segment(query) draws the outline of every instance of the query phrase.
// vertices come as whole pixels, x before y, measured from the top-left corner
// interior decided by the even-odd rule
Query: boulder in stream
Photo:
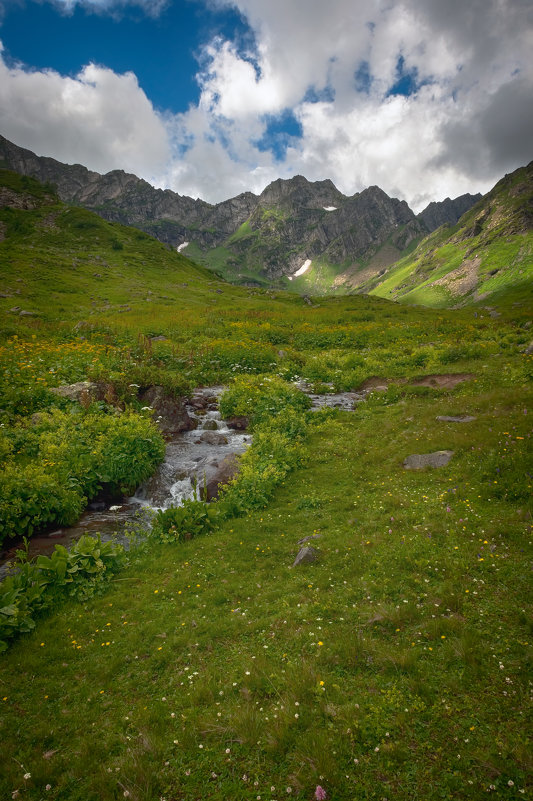
[[[224,445],[228,443],[227,438],[223,434],[213,431],[208,430],[201,434],[200,441],[212,445]]]
[[[153,408],[154,412],[154,419],[163,434],[168,435],[176,434],[180,432],[192,430],[196,428],[197,424],[189,415],[186,410],[183,400],[173,396],[160,386],[152,386],[139,397],[142,404]]]
[[[239,463],[236,454],[229,454],[217,465],[215,474],[206,482],[206,486],[201,488],[201,495],[203,500],[210,501],[218,497],[219,493],[221,487],[229,482],[237,473],[239,469]]]

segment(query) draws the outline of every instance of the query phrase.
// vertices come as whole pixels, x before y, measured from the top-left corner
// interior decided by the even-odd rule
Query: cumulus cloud
[[[175,118],[173,124],[193,137],[194,143],[167,178],[178,191],[188,190],[216,201],[224,194],[224,187],[260,190],[269,179],[301,173],[312,180],[329,177],[347,194],[376,183],[391,194],[404,198],[417,210],[432,200],[473,191],[487,191],[503,171],[516,168],[532,158],[533,124],[530,99],[533,87],[532,48],[532,5],[526,0],[451,0],[445,4],[438,0],[331,0],[327,4],[317,0],[231,0],[255,31],[256,49],[243,53],[231,42],[214,40],[204,50],[204,68],[199,77],[202,90],[199,106]],[[301,125],[301,136],[294,139],[281,163],[257,146],[271,116],[283,114],[289,109]],[[406,94],[398,93],[399,81],[407,76],[411,87]],[[230,0],[215,0],[222,7]],[[356,80],[363,70],[365,81]]]
[[[357,0],[208,0],[216,6],[238,9],[254,34],[247,46],[218,37],[208,41],[199,56],[200,101],[181,114],[157,115],[132,74],[118,75],[102,67],[88,66],[74,79],[48,73],[2,68],[0,75],[0,113],[11,120],[4,133],[27,147],[38,140],[40,150],[63,160],[78,160],[95,169],[124,168],[178,192],[216,202],[248,189],[259,193],[269,181],[299,173],[314,181],[329,177],[348,195],[376,183],[389,194],[406,199],[415,210],[442,197],[487,190],[500,176],[532,159],[533,22],[531,0]],[[271,139],[275,123],[289,117],[297,122],[297,134],[283,135],[282,157]]]
[[[132,73],[118,75],[109,69],[90,64],[73,78],[61,76],[55,71],[30,71],[20,66],[8,67],[2,57],[0,49],[0,115],[3,135],[21,146],[68,163],[81,163],[96,171],[103,172],[119,168],[153,179],[160,175],[171,156],[165,124],[155,111]]]

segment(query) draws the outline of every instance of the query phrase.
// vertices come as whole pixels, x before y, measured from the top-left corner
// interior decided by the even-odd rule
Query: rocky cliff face
[[[418,219],[423,223],[429,234],[444,224],[455,225],[463,214],[467,212],[471,207],[481,199],[481,194],[472,195],[467,193],[454,199],[447,198],[443,201],[430,203],[424,210],[417,215]]]
[[[258,196],[248,192],[214,205],[167,190],[157,189],[134,175],[117,170],[101,175],[80,165],[65,165],[51,158],[37,156],[0,136],[0,164],[18,172],[55,185],[62,200],[84,206],[108,220],[136,226],[175,248],[188,243],[195,247],[200,259],[210,266],[210,251],[223,245],[225,257],[224,270],[226,277],[236,280],[243,276],[243,268],[269,280],[293,275],[305,262],[319,259],[330,264],[357,270],[385,246],[395,258],[413,241],[444,222],[454,222],[478,198],[471,196],[431,204],[417,218],[405,202],[389,197],[376,185],[350,197],[343,195],[330,180],[311,182],[301,176],[273,182]]]

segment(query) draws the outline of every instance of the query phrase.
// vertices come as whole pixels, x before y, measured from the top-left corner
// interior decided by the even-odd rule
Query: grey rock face
[[[403,467],[406,469],[422,469],[428,467],[435,468],[442,467],[448,464],[454,452],[447,450],[426,454],[414,454],[409,456],[404,460]]]
[[[446,224],[455,225],[463,214],[467,212],[473,205],[481,199],[482,195],[478,193],[474,195],[468,193],[453,199],[447,198],[443,201],[430,203],[424,210],[417,215],[418,219],[423,223],[428,232],[432,232],[442,225]]]

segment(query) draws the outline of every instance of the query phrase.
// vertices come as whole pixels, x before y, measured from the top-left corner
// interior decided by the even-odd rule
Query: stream
[[[125,498],[119,503],[110,506],[102,501],[93,501],[75,525],[57,529],[49,533],[33,536],[29,541],[29,558],[40,554],[51,555],[57,543],[67,546],[85,534],[100,533],[102,540],[116,539],[128,548],[129,542],[125,530],[147,519],[152,511],[178,505],[186,499],[197,497],[202,488],[216,481],[229,458],[243,453],[252,442],[252,434],[230,428],[222,418],[218,409],[218,400],[225,388],[218,386],[198,389],[188,400],[186,407],[187,413],[197,424],[196,429],[178,434],[167,442],[165,458],[153,476],[141,485],[132,497]],[[296,386],[310,397],[314,410],[327,406],[348,411],[364,399],[366,393],[313,394],[306,382],[299,382]],[[10,564],[21,545],[15,542],[0,555],[0,581],[8,574]]]

